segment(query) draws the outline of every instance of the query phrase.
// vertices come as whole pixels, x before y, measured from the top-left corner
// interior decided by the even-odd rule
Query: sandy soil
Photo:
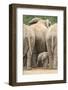
[[[23,74],[27,74],[25,75],[32,74],[50,74],[57,73],[57,70],[55,69],[50,69],[38,68],[32,68],[32,70],[24,70]]]

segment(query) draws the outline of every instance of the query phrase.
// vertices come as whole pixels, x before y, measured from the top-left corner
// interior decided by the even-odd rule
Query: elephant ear
[[[31,25],[36,23],[41,19],[36,17],[34,18],[27,23],[30,25]]]
[[[45,20],[45,25],[47,28],[51,26],[51,21],[48,19]]]

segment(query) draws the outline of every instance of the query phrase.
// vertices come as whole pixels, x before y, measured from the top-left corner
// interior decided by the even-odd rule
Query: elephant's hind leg
[[[31,60],[32,52],[30,51],[28,51],[27,56],[27,70],[31,70],[32,69],[31,64]]]
[[[48,37],[46,44],[47,44],[47,48],[49,57],[49,69],[52,69],[53,67],[53,56],[52,52],[52,48],[51,44],[52,46],[52,41],[51,40],[53,39],[49,38]]]
[[[58,59],[57,61],[57,46],[55,46],[54,51],[54,56],[53,67],[55,69],[57,69],[58,66],[57,65],[58,61],[57,63]]]

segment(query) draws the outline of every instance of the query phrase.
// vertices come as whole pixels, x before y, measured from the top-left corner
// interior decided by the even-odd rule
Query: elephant
[[[43,68],[48,68],[48,64],[49,60],[48,52],[41,52],[38,56],[37,62],[38,66],[40,63],[42,67],[43,65]]]
[[[24,25],[26,24],[22,25],[24,26],[24,30],[23,34],[24,32],[23,37],[23,58],[25,56],[27,52],[29,47],[28,44],[28,37],[27,39],[28,35],[27,37],[28,33],[28,29],[27,31],[28,25]]]
[[[57,69],[57,23],[56,23],[52,25],[51,25],[47,33],[46,37],[46,41],[47,49],[49,56],[49,68],[52,69]]]
[[[28,45],[28,49],[26,50],[26,47],[22,49],[25,50],[24,52],[26,52],[26,55],[27,55],[27,69],[30,70],[32,68],[31,63],[32,63],[32,55],[35,47],[35,48],[37,56],[40,53],[45,51],[47,51],[47,47],[46,47],[46,34],[48,29],[48,25],[50,26],[50,24],[48,20],[44,20],[39,18],[34,18],[34,19],[32,19],[31,21],[29,21],[29,25],[24,25],[24,32],[25,34],[24,34],[25,39],[24,40],[26,40],[27,43],[29,44],[27,44]],[[23,46],[26,46],[26,45],[23,45]],[[34,63],[37,64],[37,62]],[[49,24],[48,23],[49,23]],[[26,43],[25,43],[26,44]],[[27,52],[26,51],[27,51]]]
[[[29,48],[29,44],[28,44],[30,42],[28,40],[29,37],[28,37],[28,31],[27,31],[28,25],[25,25],[25,24],[23,25],[24,29],[23,29],[23,65],[24,67],[23,67],[24,69],[26,68],[26,62],[27,62],[27,53]],[[28,38],[27,38],[28,37]]]
[[[38,17],[34,18],[30,21],[29,22],[30,28],[34,31],[35,37],[35,44],[37,52],[37,53],[41,52],[46,49],[45,44],[46,46],[45,42],[46,44],[45,40],[47,31],[48,31],[48,24],[50,26],[51,23],[48,19],[44,20],[40,18],[36,18]],[[43,49],[42,47],[43,45]]]
[[[27,68],[26,66],[27,69],[31,69],[31,59],[32,53],[35,43],[35,36],[33,30],[31,30],[29,26],[24,24],[24,26],[23,24],[24,27],[23,31],[24,29],[23,40],[23,60],[24,58],[23,63],[24,65],[26,63]],[[25,58],[26,58],[26,59],[25,60]]]

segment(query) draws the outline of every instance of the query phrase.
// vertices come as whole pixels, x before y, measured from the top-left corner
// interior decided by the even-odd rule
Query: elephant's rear
[[[56,68],[57,67],[56,63],[57,65],[57,24],[53,24],[49,29],[48,33],[47,34],[46,40],[48,53],[49,53],[49,62],[50,68]]]

